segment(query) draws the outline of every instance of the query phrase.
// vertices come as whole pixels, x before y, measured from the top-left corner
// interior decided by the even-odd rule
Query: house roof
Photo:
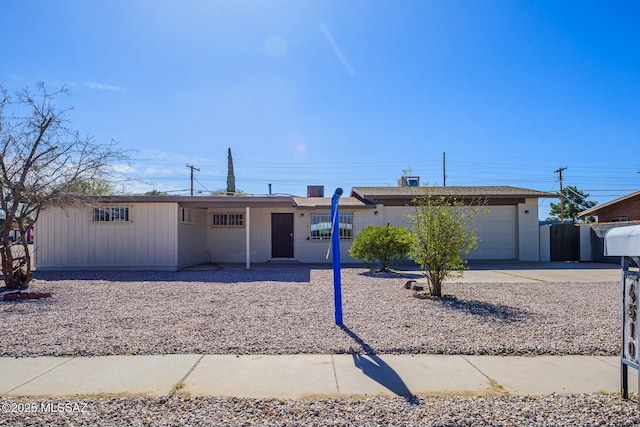
[[[474,197],[509,198],[557,198],[558,194],[516,187],[506,186],[467,186],[423,187],[390,187],[352,187],[352,194],[359,198],[370,199],[374,198],[378,199],[391,198],[411,198],[417,196],[423,195],[424,189],[428,189],[432,195],[439,196],[454,196],[464,198]]]
[[[135,203],[176,203],[184,207],[214,208],[227,207],[249,207],[286,206],[304,209],[331,208],[331,197],[299,197],[288,195],[197,196],[165,196],[119,195],[117,196],[89,197],[87,202],[116,204]],[[446,187],[430,187],[431,194],[438,196],[442,195],[464,198],[483,198],[511,200],[519,198],[557,198],[557,194],[521,188],[505,186],[448,186]],[[414,197],[422,195],[422,189],[427,187],[353,187],[349,197],[340,197],[338,206],[353,209],[367,209],[374,208],[377,202],[402,200],[409,201]]]
[[[587,210],[583,211],[578,214],[579,217],[592,216],[598,216],[599,212],[605,209],[610,208],[621,203],[622,203],[636,199],[640,199],[640,190],[631,193],[620,197],[610,201],[596,206]]]

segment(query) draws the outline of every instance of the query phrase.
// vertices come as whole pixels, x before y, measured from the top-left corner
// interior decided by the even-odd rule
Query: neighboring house
[[[581,260],[586,259],[598,262],[605,262],[620,263],[619,257],[604,256],[604,238],[606,234],[611,228],[634,225],[640,223],[640,190],[639,190],[581,212],[577,215],[582,218],[591,217],[597,217],[597,222],[592,224],[585,224],[581,226]]]
[[[279,260],[290,260],[305,263],[331,263],[328,253],[331,233],[330,197],[259,196],[115,196],[92,199],[83,207],[50,208],[43,211],[36,225],[35,260],[36,268],[42,270],[140,269],[153,270],[176,270],[203,263],[244,263],[248,269],[251,263],[262,263]],[[480,247],[469,256],[476,259],[514,259],[539,261],[538,197],[556,197],[549,193],[511,187],[441,187],[438,191],[467,200],[472,197],[487,198],[489,214],[478,217],[477,224]],[[350,197],[340,197],[340,218],[341,258],[343,262],[354,262],[347,251],[355,235],[367,225],[408,224],[406,216],[412,196],[405,188],[375,187],[354,187]],[[324,196],[320,186],[309,187],[313,196]]]
[[[623,222],[636,221],[640,221],[640,190],[639,190],[626,195],[605,203],[596,206],[590,209],[581,212],[578,217],[588,217],[593,216],[597,217],[599,223]]]

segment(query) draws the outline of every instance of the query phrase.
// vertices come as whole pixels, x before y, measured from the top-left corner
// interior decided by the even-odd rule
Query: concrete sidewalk
[[[192,355],[72,357],[0,358],[0,395],[7,397],[27,396],[38,397],[109,394],[152,395],[188,394],[196,396],[221,396],[298,399],[325,396],[416,395],[432,394],[481,395],[539,395],[555,393],[618,393],[620,389],[620,357],[588,356],[540,356],[530,357],[415,355],[241,355]],[[638,392],[637,373],[629,369],[630,391]]]

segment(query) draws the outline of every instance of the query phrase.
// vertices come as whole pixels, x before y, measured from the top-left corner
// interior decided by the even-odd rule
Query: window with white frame
[[[628,222],[628,217],[614,217],[610,219],[610,222]]]
[[[212,218],[212,227],[222,227],[230,228],[237,227],[244,227],[244,215],[241,213],[213,213]]]
[[[93,222],[130,222],[129,210],[129,206],[102,206],[98,207],[93,207]]]
[[[180,209],[180,214],[181,222],[187,224],[191,224],[195,223],[195,214],[193,209],[189,208],[184,208],[184,207]]]
[[[331,238],[332,230],[332,222],[331,213],[311,213],[311,239],[316,240],[327,239]],[[342,240],[353,238],[353,213],[344,213],[340,212],[338,221],[339,223],[339,238]]]

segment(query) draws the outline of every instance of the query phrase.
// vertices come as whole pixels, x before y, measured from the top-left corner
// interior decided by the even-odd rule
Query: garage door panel
[[[476,217],[475,229],[478,240],[478,248],[467,255],[466,259],[517,259],[517,210],[516,206],[491,206],[487,214],[481,214]]]

